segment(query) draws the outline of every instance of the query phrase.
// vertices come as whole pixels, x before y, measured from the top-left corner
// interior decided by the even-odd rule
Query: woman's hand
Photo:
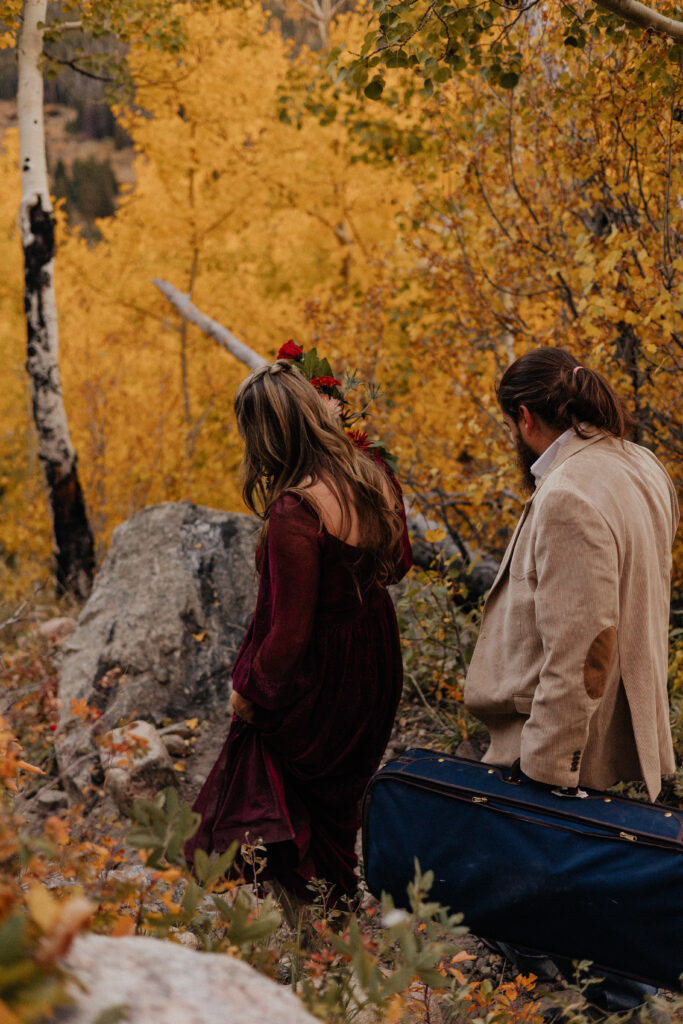
[[[245,698],[233,690],[230,698],[230,702],[233,712],[241,719],[251,724],[255,724],[255,720],[257,715],[257,710],[253,702]]]

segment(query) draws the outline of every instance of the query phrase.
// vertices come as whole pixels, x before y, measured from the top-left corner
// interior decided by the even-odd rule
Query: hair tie
[[[575,376],[580,369],[586,369],[582,365],[578,365],[573,368],[573,370],[572,375]]]

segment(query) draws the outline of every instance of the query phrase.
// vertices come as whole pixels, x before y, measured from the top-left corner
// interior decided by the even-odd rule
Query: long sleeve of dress
[[[310,675],[305,670],[306,655],[309,647],[318,597],[320,569],[320,533],[317,519],[295,494],[284,494],[277,502],[269,518],[266,563],[263,570],[268,576],[263,580],[255,614],[255,622],[259,622],[259,617],[268,614],[269,620],[262,624],[265,632],[264,638],[250,663],[239,658],[233,673],[233,685],[236,691],[262,708],[274,710],[293,704],[310,684]]]

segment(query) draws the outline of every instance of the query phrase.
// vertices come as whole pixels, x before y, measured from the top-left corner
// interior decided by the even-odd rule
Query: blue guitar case
[[[435,879],[430,896],[464,917],[473,934],[556,956],[591,961],[599,968],[670,989],[680,989],[683,966],[683,812],[661,804],[649,804],[589,790],[586,798],[556,796],[549,788],[525,779],[514,783],[507,770],[427,750],[414,748],[376,772],[366,790],[363,811],[363,848],[367,884],[373,895],[389,892],[398,906],[407,906],[407,886],[414,876],[415,857],[424,871],[433,870]]]

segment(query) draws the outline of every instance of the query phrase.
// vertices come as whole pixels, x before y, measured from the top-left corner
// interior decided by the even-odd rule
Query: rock
[[[186,947],[193,950],[200,950],[200,943],[199,938],[193,933],[188,931],[184,931],[174,928],[170,928],[169,933],[177,942]]]
[[[184,739],[190,739],[195,735],[194,730],[183,721],[182,721],[164,727],[158,730],[161,736],[176,735],[181,737]]]
[[[105,788],[123,814],[128,813],[137,798],[151,798],[160,790],[175,784],[175,777],[171,760],[165,745],[153,725],[144,721],[138,721],[105,734],[100,752],[100,758],[105,774]]]
[[[43,807],[47,809],[57,809],[61,807],[65,807],[68,803],[68,799],[67,795],[64,791],[55,789],[48,786],[40,790],[36,797],[37,802]]]
[[[55,745],[60,772],[70,797],[80,802],[92,794],[91,775],[99,760],[89,715],[75,716],[71,711],[73,701],[83,701],[101,715],[96,727],[100,735],[131,719],[146,719],[157,725],[168,719],[201,717],[228,703],[230,670],[255,605],[257,580],[253,562],[259,523],[251,517],[179,503],[150,507],[116,529],[109,554],[97,576],[91,596],[80,614],[75,631],[63,645],[59,690],[61,702],[60,720]]]
[[[55,1015],[56,1024],[90,1024],[115,1007],[127,1007],[127,1016],[118,1017],[130,1024],[224,1024],[228,1021],[250,1024],[316,1024],[316,1019],[305,1010],[293,993],[260,974],[247,964],[229,955],[197,952],[175,943],[147,937],[113,938],[87,933],[77,938],[63,965],[73,976],[69,986],[75,1005],[58,1009]]]
[[[164,745],[169,754],[174,757],[183,757],[188,753],[188,749],[185,740],[180,736],[174,733],[161,736]]]
[[[60,643],[74,632],[76,625],[76,620],[70,617],[54,617],[42,623],[38,626],[38,633],[47,638],[54,643]]]

